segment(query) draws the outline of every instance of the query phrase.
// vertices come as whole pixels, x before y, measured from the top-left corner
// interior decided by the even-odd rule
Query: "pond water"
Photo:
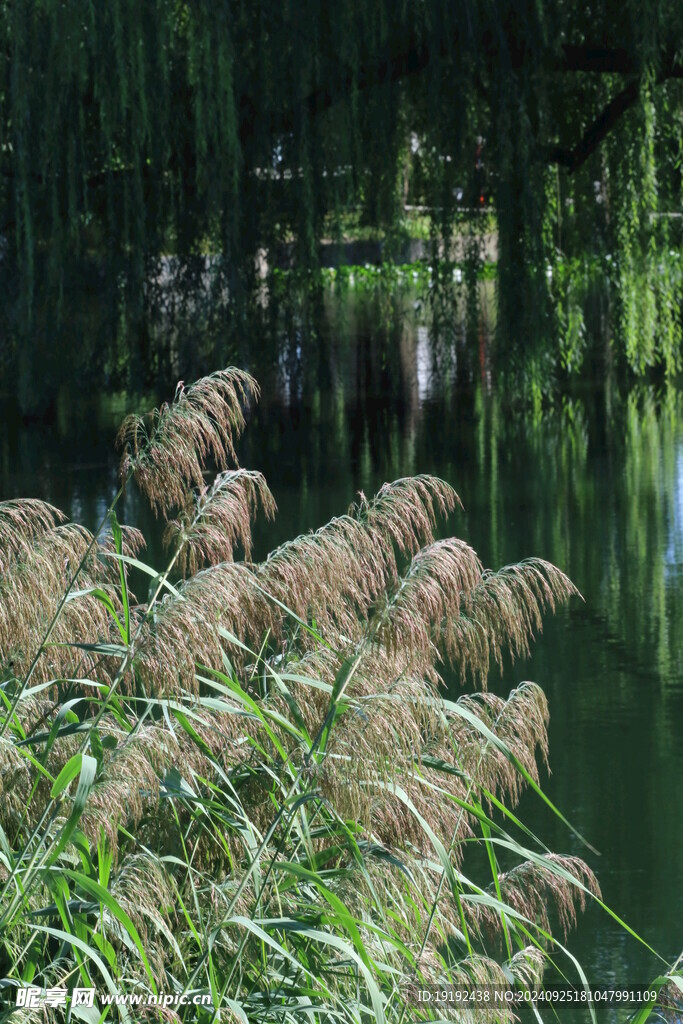
[[[548,622],[527,663],[516,663],[490,683],[500,693],[526,678],[540,682],[549,698],[551,774],[542,781],[546,792],[601,855],[592,854],[531,795],[524,796],[521,816],[552,850],[583,855],[598,873],[605,901],[670,963],[683,948],[683,503],[683,395],[644,387],[626,394],[605,385],[584,389],[540,416],[505,409],[488,372],[483,340],[471,370],[460,365],[458,344],[433,344],[429,330],[417,321],[410,302],[388,320],[371,301],[365,309],[330,307],[326,332],[306,346],[294,339],[272,364],[250,367],[263,384],[263,395],[241,444],[241,464],[264,471],[280,509],[275,525],[256,529],[257,555],[345,510],[359,489],[370,495],[386,480],[413,473],[434,473],[451,482],[466,507],[452,518],[450,530],[473,545],[487,566],[496,567],[529,555],[540,555],[566,570],[584,596]],[[98,522],[115,490],[116,467],[112,449],[115,424],[134,403],[125,396],[61,396],[50,424],[20,422],[7,395],[0,416],[0,497],[33,496],[48,499],[91,528]],[[646,984],[660,971],[656,958],[597,907],[590,907],[568,942],[594,984]],[[155,535],[152,519],[132,490],[125,496],[121,517]],[[153,545],[150,561],[162,558]]]

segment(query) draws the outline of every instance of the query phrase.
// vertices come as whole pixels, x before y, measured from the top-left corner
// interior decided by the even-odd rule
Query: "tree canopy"
[[[653,255],[679,248],[683,111],[683,8],[674,0],[609,0],[583,7],[561,0],[351,0],[335,5],[319,0],[219,0],[215,2],[4,0],[0,15],[0,265],[5,290],[17,298],[4,309],[4,362],[15,365],[29,337],[34,356],[52,357],[48,331],[69,317],[70,299],[87,289],[103,315],[101,336],[79,351],[81,362],[116,368],[123,316],[139,320],[168,301],[169,289],[194,311],[203,299],[234,327],[258,284],[257,258],[290,243],[299,267],[315,266],[318,240],[338,229],[342,212],[360,206],[364,221],[385,231],[388,256],[406,200],[430,209],[434,255],[448,268],[456,236],[466,233],[471,264],[482,258],[477,242],[491,216],[498,234],[498,305],[513,351],[525,351],[552,321],[560,346],[548,356],[570,368],[580,362],[585,271],[579,274],[571,260],[610,259],[623,359],[638,373],[658,364],[671,371],[680,366],[681,338],[677,266]],[[132,366],[163,374],[170,355],[140,340]]]

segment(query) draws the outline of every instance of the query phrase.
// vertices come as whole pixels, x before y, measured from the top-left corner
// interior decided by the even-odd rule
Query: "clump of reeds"
[[[276,505],[261,474],[235,468],[234,442],[244,425],[242,404],[258,395],[251,377],[228,369],[177,391],[174,401],[146,417],[128,418],[120,431],[122,480],[135,482],[166,521],[170,564],[154,577],[149,600],[138,605],[127,587],[126,550],[140,551],[140,536],[122,531],[112,511],[110,533],[94,537],[43,503],[15,501],[0,505],[0,654],[5,712],[0,739],[1,786],[0,934],[8,986],[86,983],[133,992],[211,992],[214,1008],[174,1007],[172,1019],[247,1021],[411,1021],[437,1019],[414,995],[424,985],[524,986],[538,983],[547,956],[562,949],[549,935],[555,920],[563,933],[599,888],[589,868],[576,858],[549,855],[494,810],[515,805],[525,785],[539,786],[538,759],[547,759],[547,704],[540,688],[524,682],[506,700],[483,692],[447,700],[441,682],[445,665],[484,685],[491,661],[525,653],[546,612],[576,593],[568,579],[550,563],[531,559],[491,574],[461,539],[440,539],[438,530],[459,502],[451,486],[428,475],[395,481],[325,526],[277,548],[262,562],[252,563],[251,523],[256,514],[274,515]],[[487,847],[490,878],[467,876],[467,849],[473,844]],[[463,1011],[441,1004],[439,1017],[464,1019]],[[484,1013],[489,1020],[513,1020],[510,1008]]]

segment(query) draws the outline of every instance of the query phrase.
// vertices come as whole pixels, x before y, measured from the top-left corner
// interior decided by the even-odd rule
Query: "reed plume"
[[[548,932],[552,931],[554,917],[558,918],[560,927],[565,938],[571,928],[576,925],[577,912],[585,909],[587,895],[601,896],[600,887],[595,875],[582,859],[577,857],[549,854],[532,861],[525,861],[506,872],[498,875],[498,886],[502,901]],[[493,910],[483,904],[476,904],[475,917],[486,922],[490,930],[494,932],[500,928],[500,920]],[[488,890],[492,894],[496,891],[492,884]],[[579,887],[572,879],[580,881]]]
[[[184,690],[197,691],[195,666],[199,664],[219,668],[223,665],[223,652],[228,645],[220,631],[221,627],[240,640],[261,635],[266,629],[276,629],[281,616],[266,600],[257,585],[253,570],[244,563],[224,562],[200,571],[185,582],[176,592],[160,601],[153,617],[149,617],[144,608],[133,666],[150,693],[167,696]]]
[[[368,501],[363,494],[345,516],[335,518],[317,531],[302,535],[273,551],[258,569],[259,580],[264,589],[284,603],[306,621],[312,614],[325,632],[342,642],[358,638],[373,606],[398,578],[397,555],[410,555],[433,540],[439,516],[446,517],[459,501],[450,485],[433,477],[424,475],[400,480],[384,485],[375,497]]]
[[[38,539],[67,518],[59,510],[44,502],[36,499],[17,499],[0,503],[0,575],[4,576],[10,571],[12,563],[26,559]]]
[[[129,416],[124,420],[117,438],[117,446],[122,452],[119,473],[123,481],[132,475],[155,511],[167,514],[172,508],[184,506],[188,487],[203,488],[204,472],[212,459],[218,469],[226,469],[229,461],[237,463],[234,442],[245,426],[242,404],[259,395],[257,382],[245,371],[229,368],[205,377],[187,388],[179,383],[173,402],[164,404],[147,416]]]
[[[380,615],[377,637],[390,651],[400,647],[414,652],[428,662],[435,660],[444,627],[458,612],[463,595],[472,589],[482,574],[481,564],[472,548],[464,542],[456,539],[450,539],[435,542],[421,549],[414,555],[407,571],[400,581],[395,593],[389,597],[385,612]]]
[[[118,591],[118,572],[107,558],[107,546],[99,548],[90,532],[75,524],[62,523],[48,527],[22,550],[22,558],[14,563],[11,570],[0,582],[0,659],[19,678],[25,674],[38,649],[40,657],[35,666],[35,678],[39,681],[73,674],[79,668],[84,676],[98,662],[95,656],[74,646],[112,638],[112,620],[106,608],[92,591],[96,587],[120,611]],[[62,608],[62,601],[76,565],[80,565],[79,590],[71,592]],[[59,607],[61,615],[52,628],[49,646],[43,648],[43,638]],[[137,550],[140,542],[136,532],[126,533],[133,551]]]
[[[276,504],[261,473],[242,469],[219,473],[210,487],[204,487],[196,494],[188,494],[185,505],[177,518],[168,522],[164,535],[164,542],[169,547],[176,545],[179,550],[178,568],[183,575],[194,575],[202,567],[225,561],[232,561],[235,548],[241,545],[246,561],[252,557],[251,521],[260,508],[269,520],[276,514]]]
[[[446,482],[435,477],[423,474],[384,484],[376,496],[369,501],[361,494],[358,502],[351,507],[351,514],[362,522],[370,534],[376,534],[381,543],[388,538],[403,555],[413,555],[423,546],[432,543],[439,518],[446,519],[461,502],[453,488]]]
[[[486,571],[473,589],[462,594],[459,613],[446,624],[443,632],[444,650],[451,661],[459,666],[463,679],[469,671],[483,686],[492,660],[502,669],[504,653],[509,653],[512,659],[529,656],[531,642],[542,629],[543,615],[580,593],[563,572],[546,561],[536,558],[529,558],[494,572]]]

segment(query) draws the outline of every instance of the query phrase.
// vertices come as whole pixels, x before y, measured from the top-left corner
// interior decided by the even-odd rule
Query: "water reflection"
[[[466,507],[452,522],[452,530],[470,542],[488,565],[497,566],[535,553],[567,570],[585,597],[548,625],[529,662],[512,666],[491,685],[507,691],[522,678],[536,679],[548,692],[552,717],[550,796],[603,854],[589,859],[601,878],[605,900],[669,960],[683,947],[683,813],[681,724],[683,709],[683,440],[681,392],[643,386],[623,395],[613,385],[580,390],[539,415],[511,412],[487,378],[486,323],[473,361],[465,355],[459,328],[433,335],[406,295],[353,301],[328,298],[316,336],[293,332],[271,361],[252,368],[263,384],[263,396],[241,445],[241,463],[264,471],[281,510],[274,525],[256,529],[256,555],[344,511],[359,489],[371,494],[385,480],[420,472],[436,473],[454,484]],[[66,398],[51,426],[19,423],[6,405],[0,451],[0,486],[3,497],[21,495],[47,498],[90,527],[97,522],[115,489],[114,428],[128,401],[102,397],[84,409]],[[647,983],[659,970],[652,956],[595,907],[584,918],[572,945],[595,984]],[[553,850],[586,853],[535,800],[525,798],[522,814]],[[156,537],[153,519],[132,490],[125,496],[124,517]],[[162,557],[153,543],[151,558]]]

